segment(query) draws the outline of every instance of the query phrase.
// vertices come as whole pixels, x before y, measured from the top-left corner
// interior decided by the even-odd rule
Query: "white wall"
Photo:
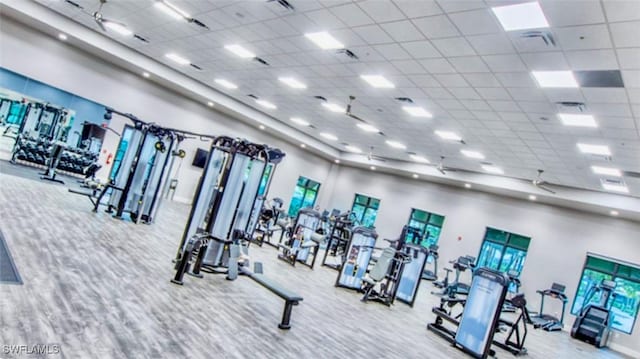
[[[524,290],[533,308],[537,308],[539,297],[534,290],[548,287],[554,281],[566,284],[569,296],[573,298],[586,252],[590,251],[636,263],[640,262],[640,223],[633,222],[522,201],[389,175],[335,165],[296,146],[282,141],[263,131],[230,118],[154,84],[138,76],[115,67],[53,38],[26,28],[5,18],[0,26],[0,65],[14,71],[125,112],[130,112],[145,120],[193,131],[244,137],[278,147],[287,153],[287,157],[277,169],[272,183],[270,197],[280,196],[288,203],[298,176],[303,175],[323,183],[318,203],[323,208],[349,209],[355,192],[374,196],[382,200],[377,222],[378,231],[383,238],[395,238],[407,220],[412,207],[435,212],[446,216],[440,244],[442,262],[464,254],[477,255],[486,225],[530,236],[532,240],[523,276]],[[196,140],[185,141],[184,148],[188,154],[181,168],[176,198],[190,199],[201,171],[190,165],[193,153],[202,144]],[[640,353],[640,328],[633,336],[616,335],[612,345],[621,345]],[[574,319],[567,316],[566,323],[570,326]],[[550,306],[552,313],[558,309]]]
[[[441,267],[448,261],[465,254],[477,256],[487,225],[492,227],[532,237],[522,277],[523,286],[530,308],[538,310],[539,297],[535,290],[547,288],[554,282],[565,284],[570,301],[567,306],[568,314],[577,286],[587,251],[640,264],[640,224],[607,216],[601,216],[483,193],[410,179],[405,176],[401,177],[352,168],[341,167],[336,180],[329,208],[350,208],[355,192],[379,198],[381,203],[376,222],[376,226],[381,238],[398,238],[403,225],[407,223],[411,208],[418,208],[446,216],[440,239],[440,261]],[[632,336],[622,334],[616,335],[612,342],[640,352],[640,324],[636,324],[636,330]],[[548,299],[544,306],[552,313],[561,310]],[[565,320],[567,329],[573,324],[573,316],[567,316]]]
[[[11,70],[124,112],[132,113],[143,120],[195,132],[246,138],[255,142],[264,143],[280,148],[287,154],[286,159],[277,167],[269,195],[281,197],[288,203],[299,173],[326,183],[331,163],[300,148],[280,140],[259,129],[227,116],[157,85],[139,76],[115,67],[67,44],[8,19],[3,19],[0,27],[2,38],[0,45],[0,65]],[[207,144],[198,140],[186,140],[181,147],[187,152],[178,177],[179,183],[175,198],[186,202],[191,199],[201,172],[199,168],[190,165],[197,147],[208,148]]]

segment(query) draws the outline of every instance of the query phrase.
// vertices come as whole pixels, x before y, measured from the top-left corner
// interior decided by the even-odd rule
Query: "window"
[[[531,239],[528,237],[488,227],[486,231],[484,240],[480,250],[477,262],[477,267],[486,267],[506,273],[513,270],[519,276],[522,271]],[[510,287],[511,292],[515,290],[515,287]]]
[[[275,165],[271,163],[267,163],[259,186],[258,192],[258,196],[264,196],[266,192],[266,190],[270,182],[272,171],[274,166]]]
[[[613,315],[612,328],[631,335],[638,314],[640,302],[640,266],[606,257],[599,256],[595,254],[588,254],[586,258],[581,277],[572,307],[572,314],[577,315],[583,306],[592,303],[600,303],[600,295],[589,296],[591,290],[603,280],[612,280],[616,282],[616,288],[614,297],[606,304],[610,305]],[[588,303],[584,303],[586,299],[590,299]]]
[[[357,224],[367,227],[374,227],[375,222],[380,203],[380,200],[375,198],[359,194],[356,194],[352,207],[351,212],[352,216],[355,220]]]
[[[312,208],[315,204],[320,186],[320,183],[314,181],[300,175],[289,206],[288,216],[292,217],[296,217],[301,208]]]
[[[417,209],[412,209],[410,217],[407,225],[418,230],[420,238],[422,239],[420,245],[426,248],[430,246],[438,243],[438,241],[444,220],[444,216]],[[404,240],[410,240],[408,237]]]

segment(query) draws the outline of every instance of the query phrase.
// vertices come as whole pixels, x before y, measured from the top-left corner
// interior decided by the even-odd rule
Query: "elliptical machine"
[[[583,306],[574,323],[570,333],[572,337],[592,344],[599,348],[606,347],[613,321],[613,314],[611,311],[611,307],[617,295],[615,292],[616,282],[609,280],[602,280],[602,282],[590,289],[585,298]],[[598,298],[598,302],[590,303],[593,298]]]

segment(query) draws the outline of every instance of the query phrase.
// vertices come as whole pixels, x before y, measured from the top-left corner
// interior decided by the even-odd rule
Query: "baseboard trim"
[[[634,350],[622,345],[615,343],[610,343],[612,342],[608,343],[608,347],[612,350],[631,357],[632,358],[640,358],[640,352]]]

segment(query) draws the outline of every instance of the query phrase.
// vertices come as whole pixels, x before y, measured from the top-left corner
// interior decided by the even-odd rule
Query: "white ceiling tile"
[[[506,54],[514,53],[515,50],[508,36],[502,32],[497,34],[493,34],[473,36],[468,36],[467,39],[476,52],[481,55]]]
[[[525,53],[520,55],[522,59],[528,67],[530,69],[533,71],[551,71],[570,70],[569,66],[562,52],[542,52],[540,53]]]
[[[475,73],[471,74],[463,74],[463,77],[474,87],[501,87],[502,85],[494,75],[489,73]]]
[[[640,88],[630,88],[628,89],[627,89],[629,96],[630,102],[633,104],[640,104]]]
[[[416,59],[441,57],[441,56],[437,49],[427,40],[424,41],[406,42],[401,43],[401,45],[412,57]]]
[[[612,44],[610,40],[609,32],[606,25],[588,25],[586,26],[581,26],[561,28],[555,29],[558,41],[564,50],[575,50],[602,49],[611,48]]]
[[[583,88],[582,92],[586,100],[590,103],[627,103],[628,101],[625,90],[624,88]]]
[[[425,71],[423,67],[417,62],[413,60],[400,60],[396,61],[390,61],[398,70],[404,74],[423,74]]]
[[[592,114],[600,116],[628,117],[632,116],[630,105],[626,104],[613,104],[597,103],[589,104],[589,109]]]
[[[434,16],[421,18],[412,20],[413,24],[422,32],[427,39],[434,39],[438,38],[458,36],[460,35],[458,31],[451,21],[445,16],[441,15],[442,16]]]
[[[457,27],[460,32],[465,35],[470,35],[491,34],[501,32],[502,29],[489,9],[481,9],[472,11],[460,12],[448,15],[451,20]]]
[[[511,72],[526,71],[527,69],[524,63],[520,59],[517,55],[487,55],[482,57],[486,63],[493,72]]]
[[[458,0],[454,1],[446,0],[438,0],[438,3],[445,12],[450,13],[468,10],[483,8],[486,6],[482,1],[472,0]]]
[[[618,117],[604,116],[598,116],[596,120],[600,128],[619,128],[630,129],[635,130],[636,126],[633,118]]]
[[[466,108],[473,111],[490,111],[492,110],[490,106],[483,100],[472,99],[469,99],[465,100],[461,100],[461,101]]]
[[[373,24],[375,21],[368,16],[363,10],[355,4],[348,4],[346,5],[338,6],[330,8],[329,10],[344,23],[349,24],[350,27],[366,25]]]
[[[391,43],[393,44],[374,45],[375,50],[377,51],[384,57],[388,60],[397,60],[410,59],[411,57],[402,47],[395,43]]]
[[[565,52],[565,56],[572,70],[606,70],[617,69],[618,65],[615,53],[613,50],[586,50],[584,51],[569,51]]]
[[[452,99],[454,98],[452,94],[446,89],[439,87],[438,88],[434,87],[432,88],[424,88],[422,89],[430,98],[444,100]]]
[[[440,85],[433,76],[426,74],[423,74],[419,75],[411,76],[410,79],[414,84],[422,88],[429,87],[441,87]]]
[[[357,5],[363,10],[374,20],[379,23],[384,22],[400,20],[405,18],[403,13],[395,6],[393,2],[389,1],[368,0],[361,2]]]
[[[621,69],[640,69],[640,48],[634,48],[632,49],[620,49],[616,50],[618,57]]]
[[[494,111],[499,111],[497,112],[504,111],[510,112],[513,111],[521,111],[516,102],[506,100],[504,101],[493,100],[489,100],[487,101],[489,105]]]
[[[434,74],[443,73],[455,73],[456,71],[450,63],[446,59],[442,58],[438,58],[436,59],[424,59],[419,61],[427,71]]]
[[[509,100],[511,99],[510,95],[504,88],[500,87],[488,87],[490,88],[482,87],[475,87],[476,90],[480,95],[483,99],[490,100]]]
[[[311,19],[317,26],[311,31],[325,31],[345,27],[344,23],[342,22],[335,16],[329,11],[325,9],[321,9],[308,12],[305,15]]]
[[[473,88],[469,87],[457,87],[453,88],[448,88],[449,92],[451,92],[456,98],[461,99],[465,99],[480,100],[481,98],[478,94]]]
[[[459,73],[476,73],[489,72],[489,68],[485,64],[481,58],[477,56],[470,56],[466,57],[453,57],[449,58],[450,63],[454,66]]]
[[[356,27],[352,29],[364,40],[369,44],[373,44],[392,43],[393,39],[380,27],[377,25],[370,25],[368,26]]]
[[[455,37],[457,38],[436,39],[432,41],[433,45],[445,56],[468,56],[475,55],[475,51],[473,49],[466,40],[465,38],[461,37]]]
[[[408,20],[403,20],[405,21],[400,21],[382,24],[380,25],[394,40],[398,42],[423,40],[425,38],[420,31]]]
[[[540,5],[551,27],[571,26],[602,23],[606,21],[599,1],[582,1],[578,4],[573,1],[541,0]]]
[[[634,70],[624,70],[626,71],[622,71],[623,82],[624,82],[626,88],[640,88],[640,71]]]
[[[640,34],[640,21],[634,21],[630,22],[626,22],[614,23],[610,24],[610,28],[614,43],[616,47],[640,47],[640,36],[637,35]]]
[[[436,74],[434,76],[442,86],[447,88],[452,87],[468,87],[469,85],[461,75],[457,74]]]
[[[545,101],[546,102],[519,101],[518,104],[521,109],[526,112],[547,113],[551,113],[556,109],[552,105]]]
[[[513,88],[509,87],[507,90],[511,95],[514,100],[521,101],[546,101],[546,98],[544,94],[541,89],[535,88],[529,88],[525,87],[519,88]]]
[[[608,20],[612,22],[627,21],[636,20],[640,20],[640,2],[635,0],[603,0],[603,3]]]
[[[568,102],[584,102],[586,101],[580,89],[568,88],[548,88],[546,89],[541,89],[549,101],[554,103],[557,102],[567,101]]]
[[[422,0],[418,1],[414,0],[393,0],[397,7],[404,13],[406,17],[411,18],[422,17],[436,15],[443,13],[438,4],[433,0]]]
[[[537,87],[537,85],[529,72],[514,72],[512,73],[499,73],[495,74],[495,75],[503,86],[508,87]]]

